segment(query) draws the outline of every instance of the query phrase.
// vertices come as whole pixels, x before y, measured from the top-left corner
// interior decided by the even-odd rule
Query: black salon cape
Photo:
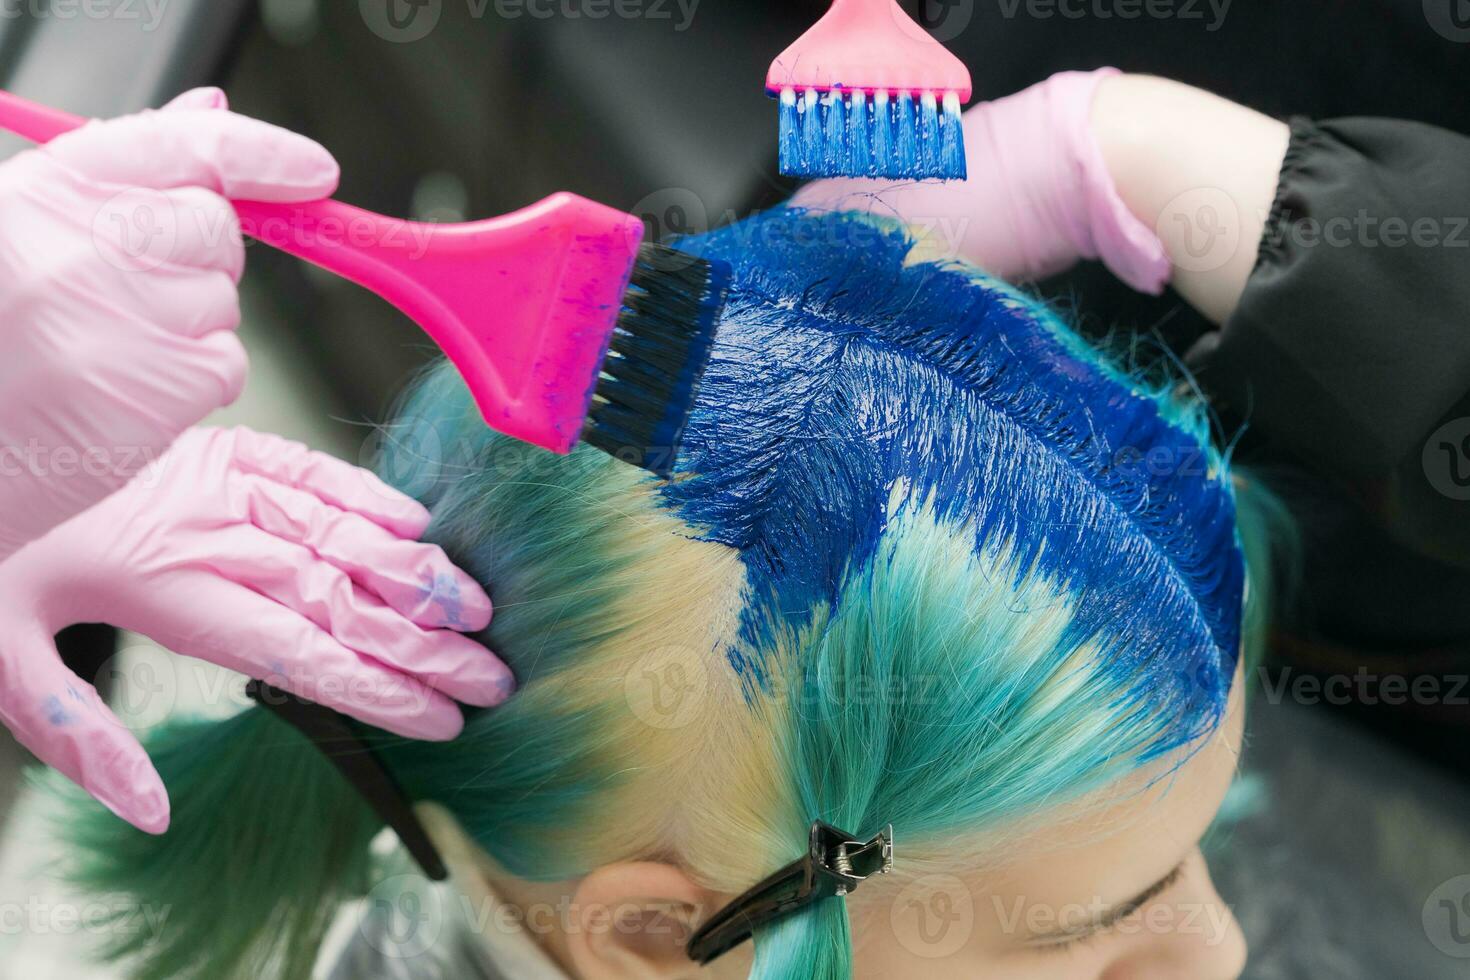
[[[1237,459],[1271,474],[1302,529],[1304,565],[1300,595],[1275,644],[1287,670],[1348,677],[1316,696],[1372,715],[1372,723],[1463,772],[1470,772],[1470,366],[1470,138],[1415,122],[1356,117],[1322,122],[1291,120],[1291,141],[1255,268],[1233,317],[1195,342],[1186,359],[1213,403],[1252,431],[1256,445]]]

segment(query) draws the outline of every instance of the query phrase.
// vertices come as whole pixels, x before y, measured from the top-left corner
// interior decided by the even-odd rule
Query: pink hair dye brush
[[[766,81],[767,94],[779,99],[779,164],[781,173],[800,177],[965,178],[966,172],[960,107],[971,99],[971,77],[962,62],[929,35],[892,0],[834,0],[829,11],[772,63]]]
[[[638,218],[569,193],[561,193],[499,218],[456,224],[427,224],[389,218],[330,199],[300,205],[232,201],[245,233],[266,244],[316,264],[376,293],[416,321],[459,369],[487,424],[502,433],[565,454],[581,439],[617,458],[667,477],[707,361],[730,270],[643,239],[644,226]],[[85,120],[0,91],[0,127],[39,143],[84,125]]]

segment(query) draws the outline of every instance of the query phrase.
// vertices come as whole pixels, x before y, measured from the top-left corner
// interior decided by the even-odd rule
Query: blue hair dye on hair
[[[1045,310],[967,269],[904,262],[912,243],[899,226],[852,216],[785,209],[682,243],[681,248],[732,263],[734,286],[686,436],[680,479],[663,487],[663,497],[698,533],[739,550],[747,570],[748,597],[729,662],[755,688],[768,686],[774,633],[808,625],[817,609],[836,610],[847,579],[871,561],[889,521],[890,492],[902,482],[908,507],[923,502],[979,550],[1008,541],[1019,570],[1051,576],[1075,605],[1067,648],[1098,640],[1105,649],[1105,669],[1139,677],[1136,694],[1177,715],[1180,729],[1153,749],[1164,753],[1210,728],[1223,707],[1238,653],[1244,567],[1236,542],[1232,493],[1198,421],[1167,408],[1106,364]]]

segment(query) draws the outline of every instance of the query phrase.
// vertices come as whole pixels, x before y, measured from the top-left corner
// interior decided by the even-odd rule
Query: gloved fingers
[[[278,538],[303,546],[382,598],[388,605],[420,626],[476,632],[487,627],[492,613],[490,599],[476,581],[452,564],[439,546],[401,538],[361,516],[338,509],[305,492],[251,475],[243,475],[251,523]]]
[[[367,723],[405,737],[430,741],[445,741],[456,737],[464,725],[460,710],[450,698],[414,677],[352,650],[298,612],[249,587],[218,574],[192,574],[151,624],[148,635],[171,650],[237,671]]]
[[[167,269],[150,276],[129,277],[123,287],[132,291],[130,296],[107,302],[103,310],[116,321],[135,320],[181,338],[196,339],[219,330],[234,331],[242,321],[238,288],[229,273],[216,270],[190,269]]]
[[[118,201],[125,203],[132,198],[138,201],[137,208],[144,209],[148,198],[155,196],[160,210],[166,203],[170,208],[151,229],[152,238],[141,266],[146,271],[166,264],[188,268],[224,271],[238,284],[245,268],[245,251],[239,218],[230,202],[214,191],[201,187],[181,187],[158,191],[139,191],[124,195]],[[146,216],[133,216],[134,223],[148,220]],[[141,238],[134,236],[130,240],[136,243]]]
[[[239,525],[213,533],[208,545],[219,554],[208,562],[214,572],[268,597],[297,612],[346,647],[385,666],[411,676],[460,701],[485,708],[503,702],[515,688],[509,669],[485,646],[450,629],[423,629],[386,604],[369,588],[361,587],[344,571],[316,556],[306,547],[286,541],[253,526]]]
[[[172,109],[166,112],[148,112],[89,124],[52,141],[43,149],[46,154],[92,180],[124,187],[167,188],[201,186],[233,200],[300,202],[328,197],[336,188],[340,170],[328,151],[313,140],[259,120],[213,109]]]
[[[168,828],[170,813],[168,797],[161,779],[136,737],[107,707],[91,686],[82,681],[62,664],[52,638],[36,628],[7,636],[6,645],[14,660],[25,660],[6,672],[6,683],[0,690],[0,718],[21,743],[45,763],[56,769],[124,820],[147,833],[160,834]]]
[[[216,409],[234,402],[242,391],[248,375],[249,357],[238,335],[225,323],[199,337],[186,336],[123,309],[113,323],[115,329],[124,323],[124,315],[136,321],[97,340],[76,356],[78,374],[91,378],[96,390],[88,410],[97,418],[122,420],[127,437],[117,442],[89,441],[79,445],[119,449],[147,448],[161,453],[185,430]]]
[[[389,486],[369,471],[282,437],[241,427],[234,430],[236,465],[242,471],[256,474],[309,493],[342,510],[357,513],[401,537],[417,539],[428,526],[430,515],[423,505]]]
[[[171,402],[178,403],[168,411],[167,418],[181,418],[192,408],[197,414],[188,424],[197,423],[207,412],[234,402],[242,392],[248,373],[249,357],[237,334],[231,329],[216,329],[199,337],[192,337],[164,334],[155,343],[155,369],[160,384],[169,385],[168,390],[158,390],[154,396],[154,407],[159,409]]]
[[[228,110],[228,99],[223,90],[214,86],[204,86],[192,89],[180,94],[162,107],[160,111],[169,111],[194,109],[215,110]]]
[[[131,278],[145,285],[173,267],[222,270],[238,283],[246,261],[240,221],[232,205],[221,195],[199,186],[166,189],[128,188],[105,199],[90,218],[91,245],[105,262],[119,271],[124,284]]]

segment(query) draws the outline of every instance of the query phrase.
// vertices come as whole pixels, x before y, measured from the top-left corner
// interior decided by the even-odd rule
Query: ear
[[[586,980],[678,980],[699,976],[701,968],[687,957],[685,947],[695,925],[721,904],[721,896],[695,884],[687,875],[673,865],[651,862],[622,862],[604,866],[583,877],[574,895],[567,940],[576,975]]]

